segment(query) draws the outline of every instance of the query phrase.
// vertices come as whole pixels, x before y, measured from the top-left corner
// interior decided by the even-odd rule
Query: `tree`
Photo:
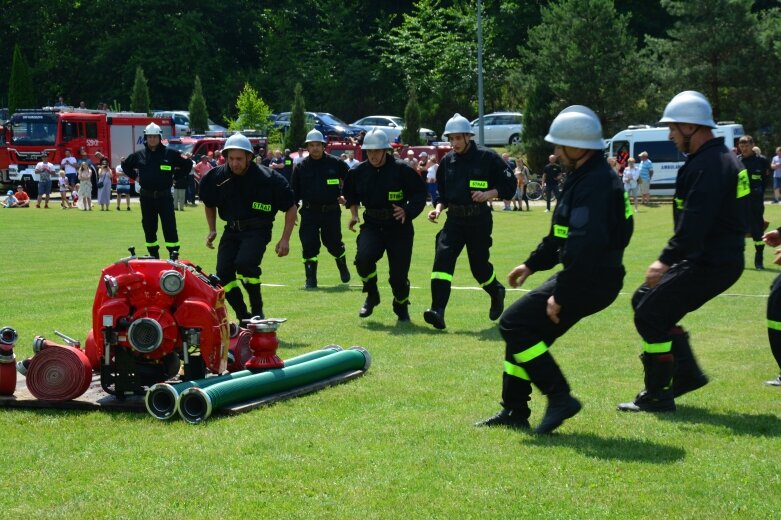
[[[409,98],[404,113],[405,127],[401,134],[401,141],[410,145],[413,146],[420,144],[420,136],[419,132],[420,126],[420,109],[417,101],[417,97],[414,90],[411,89],[409,93]]]
[[[285,134],[285,147],[291,150],[297,149],[304,145],[307,132],[312,129],[305,126],[305,109],[301,83],[296,83],[294,90],[294,99],[290,116],[290,125]]]
[[[271,111],[269,107],[254,88],[246,82],[243,89],[239,95],[236,102],[236,107],[238,110],[238,115],[237,119],[230,121],[229,126],[230,130],[249,130],[266,131],[269,125],[269,118]]]
[[[19,108],[35,108],[35,102],[32,82],[28,65],[21,52],[19,45],[14,45],[11,73],[9,81],[8,102],[9,113],[12,114]]]
[[[147,81],[141,66],[137,66],[136,71],[135,78],[131,95],[130,109],[134,112],[146,113],[150,113],[150,96]]]
[[[199,134],[205,132],[208,128],[208,113],[205,99],[203,95],[202,87],[200,77],[196,74],[193,92],[189,103],[188,108],[190,115],[190,127],[193,132]]]

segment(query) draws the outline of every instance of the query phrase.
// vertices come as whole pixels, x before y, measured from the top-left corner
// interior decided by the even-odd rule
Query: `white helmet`
[[[713,120],[712,109],[710,103],[704,95],[696,91],[683,91],[675,96],[667,105],[660,121],[662,123],[679,123],[700,125],[712,128],[716,128],[716,124]]]
[[[364,150],[385,150],[391,148],[391,146],[387,136],[384,131],[374,126],[364,137],[363,143],[361,147]]]
[[[462,133],[471,135],[475,135],[468,120],[457,112],[447,122],[443,133],[443,137],[446,137],[450,134]]]
[[[254,150],[251,143],[247,137],[240,133],[236,133],[228,138],[225,143],[222,150],[222,155],[227,158],[228,151],[232,149],[242,150],[251,154],[254,156]]]
[[[150,123],[145,127],[144,134],[146,136],[153,135],[162,136],[162,131],[160,126],[154,123]]]
[[[553,144],[578,148],[599,150],[604,149],[605,143],[602,137],[602,129],[600,120],[594,111],[587,107],[580,105],[573,105],[561,111],[552,122],[549,131],[544,140]]]
[[[322,133],[315,128],[307,133],[306,137],[305,144],[312,142],[319,142],[325,144],[326,142]]]

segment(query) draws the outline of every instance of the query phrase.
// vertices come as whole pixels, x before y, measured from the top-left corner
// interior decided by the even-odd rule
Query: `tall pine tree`
[[[189,103],[188,108],[190,115],[190,127],[192,132],[198,134],[205,132],[208,128],[208,113],[205,99],[203,95],[201,80],[196,74],[193,92]]]
[[[33,93],[33,86],[29,68],[21,52],[18,43],[14,48],[11,73],[9,82],[8,103],[9,113],[12,114],[19,108],[35,108],[35,99]]]
[[[406,105],[404,115],[405,123],[405,127],[401,134],[401,141],[412,146],[419,145],[420,143],[420,136],[419,132],[420,126],[420,108],[417,101],[417,97],[414,90],[410,89],[408,101]]]
[[[302,93],[302,88],[301,83],[296,83],[294,90],[294,99],[290,117],[290,125],[285,135],[285,147],[291,150],[295,150],[304,145],[307,133],[311,128],[306,128],[304,100]]]
[[[148,84],[141,66],[137,66],[133,89],[131,95],[131,100],[130,109],[134,112],[149,113],[150,109],[150,97]]]

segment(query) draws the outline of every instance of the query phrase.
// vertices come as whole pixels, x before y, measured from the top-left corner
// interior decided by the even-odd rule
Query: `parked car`
[[[189,111],[157,111],[152,115],[155,117],[170,117],[174,122],[176,126],[176,135],[186,136],[192,134],[190,127]],[[228,135],[229,131],[226,127],[217,124],[209,118],[208,121],[208,132],[223,132],[223,135]]]
[[[495,112],[484,116],[484,144],[498,146],[512,144],[516,144],[520,142],[522,127],[522,114],[519,112]],[[471,122],[472,129],[477,137],[479,133],[479,118]]]
[[[349,137],[357,137],[362,129],[348,124],[331,114],[323,112],[305,112],[305,126],[308,130],[314,128],[318,130],[327,138],[334,140],[343,140]],[[274,122],[274,126],[284,134],[290,126],[290,112],[282,112]]]
[[[388,138],[392,142],[399,142],[401,133],[406,126],[403,118],[395,116],[377,115],[373,116],[366,116],[353,123],[353,125],[361,128],[368,132],[371,128],[376,127],[384,131]],[[437,135],[433,130],[425,128],[419,128],[420,139],[426,143],[431,143],[437,140]]]

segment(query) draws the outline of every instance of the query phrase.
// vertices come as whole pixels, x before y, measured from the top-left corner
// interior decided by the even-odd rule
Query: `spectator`
[[[298,164],[305,156],[305,149],[303,148],[299,148],[298,150],[298,154],[296,158],[294,158],[294,166]]]
[[[91,180],[92,176],[92,172],[86,162],[82,162],[79,166],[78,173],[78,177],[80,184],[78,195],[81,200],[83,200],[83,211],[92,211],[92,184]]]
[[[116,168],[117,184],[116,182],[117,200],[117,208],[118,212],[121,208],[121,203],[123,196],[126,200],[126,210],[130,212],[130,193],[131,189],[129,177],[123,171],[120,164]]]
[[[274,158],[274,155],[272,151],[267,151],[266,156],[262,159],[261,164],[262,166],[271,167],[271,164]],[[301,156],[299,153],[299,161]]]
[[[64,170],[70,186],[75,186],[77,179],[77,169],[78,163],[75,157],[72,156],[72,152],[68,149],[65,149],[65,156],[62,160],[60,164],[62,169]]]
[[[13,190],[8,190],[7,192],[7,196],[3,204],[3,208],[13,208],[17,207],[17,199],[15,198]]]
[[[640,174],[640,170],[636,167],[636,163],[635,159],[630,157],[628,160],[627,165],[623,172],[623,180],[624,188],[628,196],[633,199],[634,211],[637,212],[638,208],[638,182]]]
[[[429,196],[431,201],[431,205],[434,206],[438,198],[437,179],[437,171],[439,166],[436,155],[432,154],[431,158],[427,161],[426,178],[426,184]]]
[[[406,157],[405,161],[413,170],[417,172],[418,170],[418,160],[414,158],[416,157],[414,155],[414,151],[410,149],[406,153],[407,157]]]
[[[420,176],[425,178],[427,174],[428,164],[428,153],[423,150],[418,157],[418,163],[417,172]]]
[[[361,162],[356,159],[355,159],[354,155],[351,151],[348,155],[347,164],[350,169],[351,169],[357,166]]]
[[[85,101],[80,101],[78,109],[86,109],[86,105]]]
[[[76,183],[71,193],[71,207],[78,207],[79,205],[79,197],[78,193],[80,189],[80,184]],[[80,209],[83,209],[83,202],[82,200],[82,204]]]
[[[617,162],[616,157],[611,156],[607,158],[608,165],[610,166],[610,167],[618,177],[622,177],[622,173],[619,171],[619,167]]]
[[[281,175],[284,168],[284,160],[281,149],[274,150],[273,156],[270,162],[269,167],[273,170],[279,172]]]
[[[101,211],[109,211],[109,207],[111,199],[111,190],[113,174],[111,169],[109,166],[107,158],[103,157],[101,160],[97,177],[97,198]]]
[[[70,187],[64,170],[60,169],[58,173],[58,180],[59,190],[61,201],[61,205],[62,209],[67,209],[71,206],[68,201],[68,194]]]
[[[46,209],[50,208],[48,207],[51,192],[52,184],[51,176],[54,172],[54,166],[45,158],[35,165],[35,172],[39,175],[37,200],[36,204],[36,208],[40,208],[41,201],[44,200]]]
[[[517,182],[517,186],[515,195],[513,199],[514,209],[521,211],[523,210],[522,206],[522,202],[526,203],[527,211],[530,211],[529,200],[527,194],[527,186],[529,182],[529,169],[524,163],[523,159],[519,158],[514,172]]]
[[[14,195],[16,199],[16,204],[14,207],[24,208],[29,207],[30,201],[29,195],[24,191],[23,186],[18,185],[16,189],[18,189]]]
[[[773,172],[773,183],[774,197],[773,204],[778,204],[781,197],[781,147],[776,147],[776,154],[773,158],[771,162],[771,168]]]
[[[222,150],[216,150],[215,153],[215,160],[214,158],[215,167],[218,166],[225,164],[225,158],[223,154],[222,155]]]
[[[186,200],[186,192],[192,170],[192,166],[189,172],[174,176],[173,187],[174,185],[174,211],[184,211]],[[190,160],[191,165],[192,164],[191,155],[188,151],[182,154],[182,158]]]
[[[639,193],[642,199],[642,203],[647,206],[650,202],[650,182],[653,176],[653,164],[649,158],[647,152],[643,151],[639,155],[640,160],[638,186]]]
[[[283,162],[283,168],[281,171],[282,175],[290,182],[292,176],[293,166],[293,160],[291,156],[291,152],[290,149],[285,149],[284,153]]]
[[[59,95],[58,100],[54,105],[54,107],[66,107],[67,105],[64,100],[64,97]]]
[[[514,172],[517,166],[517,164],[515,160],[511,158],[509,154],[505,152],[502,155],[502,159],[507,163],[510,168],[510,171]],[[509,211],[513,210],[513,204],[512,199],[508,199],[503,201],[504,205],[503,211]]]
[[[199,190],[200,183],[205,174],[209,171],[214,167],[209,160],[209,157],[205,156],[201,156],[201,160],[196,164],[193,170],[194,172],[193,178],[194,184],[194,194],[192,200],[193,207],[198,203],[195,200],[195,194],[197,194]]]
[[[544,189],[546,202],[546,212],[550,211],[551,198],[555,196],[556,200],[560,197],[559,186],[562,176],[562,169],[558,162],[556,155],[549,155],[549,163],[544,166],[542,184]]]

